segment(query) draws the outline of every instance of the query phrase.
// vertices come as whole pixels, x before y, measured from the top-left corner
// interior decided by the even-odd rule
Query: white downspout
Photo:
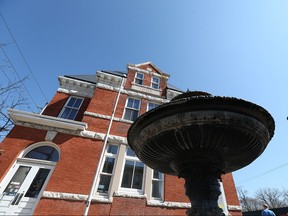
[[[122,78],[121,86],[120,87],[115,103],[111,118],[109,124],[107,132],[105,136],[103,145],[102,150],[99,161],[96,171],[93,181],[88,198],[86,202],[85,203],[86,205],[84,213],[84,216],[87,216],[88,214],[91,203],[93,193],[95,189],[98,178],[102,165],[105,152],[108,139],[110,132],[110,131],[114,117],[118,103],[122,89],[123,89],[125,78],[127,76],[123,75],[126,76]]]

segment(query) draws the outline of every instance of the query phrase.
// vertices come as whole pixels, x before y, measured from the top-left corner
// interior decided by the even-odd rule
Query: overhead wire
[[[11,83],[13,83],[9,77],[0,65],[1,72],[2,71],[5,76],[9,81]],[[23,96],[22,95],[18,89],[19,88],[15,88],[15,89],[19,95],[22,100],[24,100]],[[28,108],[32,113],[33,111],[29,105],[28,104]]]
[[[37,85],[46,101],[47,104],[48,102],[48,100],[46,96],[35,76],[31,69],[31,68],[28,63],[26,59],[14,37],[9,27],[1,13],[0,11],[0,15],[8,31],[16,46],[24,61],[29,71]]]
[[[19,80],[21,80],[21,78],[19,74],[12,63],[9,57],[1,45],[0,47],[5,56],[8,61],[9,64],[13,70],[16,74]],[[35,101],[29,91],[24,84],[23,82],[22,84],[29,96],[36,107],[37,109],[38,107]],[[4,71],[2,68],[1,66],[1,70]],[[6,72],[5,75],[7,75]],[[9,81],[11,81],[10,78]]]
[[[264,172],[257,175],[249,178],[238,183],[239,184],[241,184],[254,179],[257,178],[258,178],[265,175],[270,173],[274,171],[279,169],[288,165],[288,163],[284,163],[286,164],[283,164],[279,166]]]

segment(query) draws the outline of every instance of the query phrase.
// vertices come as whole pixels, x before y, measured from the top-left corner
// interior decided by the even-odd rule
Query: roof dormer
[[[158,69],[155,65],[150,62],[145,62],[147,63],[135,64],[128,64],[127,67],[127,82],[128,80],[126,87],[140,92],[144,92],[148,94],[159,96],[163,96],[164,90],[166,89],[167,85],[167,80],[169,79],[170,75],[165,73]]]

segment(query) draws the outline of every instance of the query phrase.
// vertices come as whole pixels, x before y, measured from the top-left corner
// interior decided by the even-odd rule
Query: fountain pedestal
[[[220,186],[219,181],[220,176],[218,175],[216,170],[212,169],[195,168],[191,168],[186,170],[182,175],[185,180],[185,195],[188,196],[192,206],[190,210],[187,210],[187,215],[192,216],[206,215],[207,216],[218,216],[222,215],[223,211],[222,209],[218,207],[218,199],[221,194]]]

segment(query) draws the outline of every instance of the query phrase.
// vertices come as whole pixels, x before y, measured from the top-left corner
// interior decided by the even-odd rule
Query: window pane
[[[130,188],[131,188],[132,179],[133,175],[134,161],[130,161],[126,160],[125,165],[122,181],[121,187]]]
[[[134,175],[133,184],[132,188],[137,189],[142,189],[142,182],[143,178],[144,164],[141,162],[136,162],[135,171]]]
[[[132,112],[131,110],[131,120],[134,121],[138,118],[138,111],[133,110]]]
[[[158,104],[149,102],[148,107],[148,111],[157,107],[158,106],[160,105]]]
[[[50,146],[42,146],[35,148],[29,152],[23,157],[28,158],[30,158],[42,160],[45,160],[57,162],[59,159],[59,155],[58,151],[54,148]]]
[[[118,146],[114,145],[109,145],[108,150],[107,148],[107,153],[116,154],[117,154],[118,148]]]
[[[62,118],[68,119],[69,114],[71,109],[69,108],[65,108],[65,109],[62,114],[61,117]]]
[[[40,168],[37,173],[26,194],[25,197],[28,197],[37,198],[43,186],[48,175],[50,171],[50,169],[48,169]]]
[[[158,179],[161,180],[163,175],[163,174],[158,171],[154,170],[153,173],[153,177],[154,179]]]
[[[138,110],[139,109],[140,101],[141,100],[138,100],[134,99],[134,101],[133,108]]]
[[[136,76],[137,78],[142,79],[143,79],[144,75],[140,73],[137,73]]]
[[[128,156],[135,157],[136,156],[134,151],[130,148],[128,148],[127,151],[126,155]]]
[[[152,197],[157,198],[161,198],[162,196],[162,182],[156,181],[152,181]]]
[[[153,83],[159,83],[159,78],[153,77]]]
[[[126,109],[125,113],[124,118],[125,119],[129,120],[134,121],[138,118],[138,114],[139,112],[135,110]]]
[[[127,107],[132,108],[133,106],[134,99],[130,98],[128,100]]]
[[[101,175],[100,178],[100,180],[97,191],[99,192],[106,193],[108,192],[111,179],[111,176],[105,175]]]
[[[67,119],[74,120],[78,111],[79,110],[74,109],[70,109],[70,112],[67,118]]]
[[[78,98],[77,98],[73,106],[73,107],[78,108],[79,108],[82,102],[82,99]]]
[[[154,84],[153,82],[152,87],[152,88],[157,89],[159,89],[159,85],[158,84]]]
[[[126,109],[124,117],[124,119],[131,120],[132,120],[132,116],[131,118],[132,114],[132,111],[128,109]]]
[[[22,184],[29,172],[31,168],[32,167],[20,166],[17,170],[13,177],[4,191],[5,194],[9,196],[15,196]]]
[[[66,106],[70,107],[74,107],[73,106],[76,100],[76,98],[72,97],[70,97],[69,101]]]
[[[114,164],[115,159],[113,158],[108,158],[108,156],[105,160],[105,161],[102,172],[109,173],[111,174],[113,170]]]

